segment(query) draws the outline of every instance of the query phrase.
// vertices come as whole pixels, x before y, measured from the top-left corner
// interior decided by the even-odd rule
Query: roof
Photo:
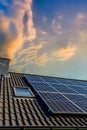
[[[17,127],[30,128],[34,127],[35,128],[71,128],[83,128],[83,127],[87,129],[87,115],[56,115],[48,114],[46,113],[46,109],[42,103],[37,100],[36,96],[36,94],[34,98],[15,98],[14,95],[13,87],[16,86],[25,87],[29,87],[29,86],[24,78],[23,78],[25,74],[19,73],[14,73],[10,72],[10,77],[2,77],[1,86],[0,97],[1,95],[0,106],[0,128],[4,128],[2,127],[8,128],[12,127],[16,128]]]

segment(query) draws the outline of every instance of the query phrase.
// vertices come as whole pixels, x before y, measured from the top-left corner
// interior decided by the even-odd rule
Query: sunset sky
[[[87,0],[0,0],[0,57],[10,58],[11,60],[10,67],[10,71],[36,74],[61,77],[79,79],[86,79],[87,81]]]

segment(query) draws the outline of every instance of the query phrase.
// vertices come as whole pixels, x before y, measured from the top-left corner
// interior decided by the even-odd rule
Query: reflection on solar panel
[[[87,88],[86,86],[87,82],[82,81],[67,79],[53,78],[42,76],[34,76],[28,75],[26,76],[25,74],[25,77],[29,83],[43,101],[52,113],[67,114],[87,114]],[[81,84],[79,83],[81,82]]]
[[[83,87],[75,86],[68,86],[71,88],[81,94],[87,94],[87,89],[86,89],[82,86]]]
[[[41,78],[39,76],[27,75],[25,76],[27,80],[33,82],[33,81],[36,82],[43,82],[43,80],[41,80]]]
[[[64,85],[55,84],[51,84],[51,86],[57,90],[62,93],[77,93],[77,92],[73,90],[73,89],[68,87]]]
[[[82,95],[74,94],[64,94],[65,96],[74,102],[83,101],[87,101],[87,98]]]
[[[60,82],[59,81],[54,79],[55,78],[45,77],[41,77],[43,80],[49,83],[62,83]]]
[[[87,112],[87,98],[82,95],[70,95],[68,94],[64,96],[68,97],[67,98],[71,100],[85,111]]]
[[[70,114],[74,113],[73,114],[79,113],[84,111],[81,110],[72,103],[70,101],[64,102],[66,101],[61,101],[55,100],[57,101],[46,100],[46,103],[50,105],[49,106],[50,110],[54,113],[61,113],[59,114],[63,113],[61,114],[66,113],[72,113]]]
[[[36,91],[46,91],[53,92],[57,92],[57,89],[56,91],[54,87],[53,89],[49,84],[43,83],[31,82],[30,83]]]
[[[86,86],[87,86],[87,82],[83,81],[85,82],[82,81],[70,80],[71,84],[73,85]]]
[[[55,78],[55,80],[63,84],[71,84],[72,86],[72,82],[69,82],[71,81],[66,79],[65,81],[65,79],[61,79]]]
[[[48,100],[49,100],[53,101],[51,100],[55,101],[53,100],[57,101],[55,100],[64,101],[68,101],[62,94],[58,93],[44,93],[40,92],[38,93],[43,99]]]

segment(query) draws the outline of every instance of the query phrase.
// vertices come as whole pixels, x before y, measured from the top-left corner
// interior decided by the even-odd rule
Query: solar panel
[[[40,91],[47,91],[52,92],[56,92],[58,91],[54,89],[56,88],[52,88],[49,84],[45,83],[40,83],[34,82],[30,82],[30,83],[37,92]]]
[[[24,76],[30,83],[30,81],[33,82],[43,82],[43,80],[38,76],[33,75],[35,76],[32,75],[26,75]]]
[[[49,92],[45,93],[40,92],[38,93],[43,99],[47,100],[45,99],[53,101],[51,100],[55,101],[53,100],[57,101],[55,100],[64,101],[68,101],[62,94],[58,93],[47,93]]]
[[[83,88],[78,86],[79,87],[75,86],[68,86],[71,88],[76,91],[80,94],[87,94],[87,89]]]
[[[71,100],[85,111],[87,112],[87,98],[82,95],[71,95],[67,94],[64,96],[69,97],[67,98]]]
[[[55,78],[46,77],[42,76],[41,79],[42,77],[43,81],[50,83],[61,83],[59,81],[55,80]]]
[[[86,102],[80,101],[79,102],[75,102],[75,104],[76,104],[80,107],[87,113],[87,100]]]
[[[70,81],[70,80],[65,79],[55,78],[56,81],[61,83],[64,84],[71,84],[72,85],[72,83]]]
[[[51,112],[56,113],[62,113],[63,115],[63,113],[67,114],[65,113],[70,114],[70,113],[73,114],[73,113],[75,114],[78,113],[76,114],[81,113],[85,112],[86,111],[81,108],[79,107],[81,106],[79,106],[70,100],[67,100],[69,99],[65,97],[61,94],[57,93],[38,93],[39,95],[47,105],[51,111]]]
[[[82,101],[86,102],[85,101],[87,102],[87,98],[82,95],[76,94],[64,94],[65,96],[74,102]]]
[[[63,93],[77,93],[77,92],[73,90],[73,89],[68,87],[64,85],[56,84],[50,84],[50,85],[60,92]]]
[[[48,105],[49,103],[49,107],[52,112],[56,114],[56,113],[63,114],[74,114],[83,113],[83,111],[81,110],[73,104],[72,103],[68,101],[69,102],[59,101],[53,101],[53,102],[50,100],[45,100]]]
[[[32,87],[43,101],[47,107],[48,107],[51,112],[55,114],[55,113],[60,114],[60,113],[62,114],[66,113],[64,114],[87,114],[87,100],[86,96],[87,92],[86,85],[87,82],[81,81],[80,83],[80,81],[65,79],[56,78],[41,76],[36,76],[30,75],[26,76],[25,74],[26,81],[27,80]]]
[[[87,82],[86,81],[82,82],[84,81],[74,80],[69,80],[69,82],[73,85],[83,86],[87,86]]]

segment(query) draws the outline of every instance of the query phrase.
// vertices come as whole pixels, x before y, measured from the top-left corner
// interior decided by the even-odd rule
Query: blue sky
[[[14,0],[16,1],[10,0],[0,0],[0,57],[6,57],[11,59],[10,70],[11,71],[28,73],[32,73],[42,75],[55,76],[69,78],[83,79],[87,79],[87,68],[86,70],[87,62],[86,58],[87,54],[87,0]]]

